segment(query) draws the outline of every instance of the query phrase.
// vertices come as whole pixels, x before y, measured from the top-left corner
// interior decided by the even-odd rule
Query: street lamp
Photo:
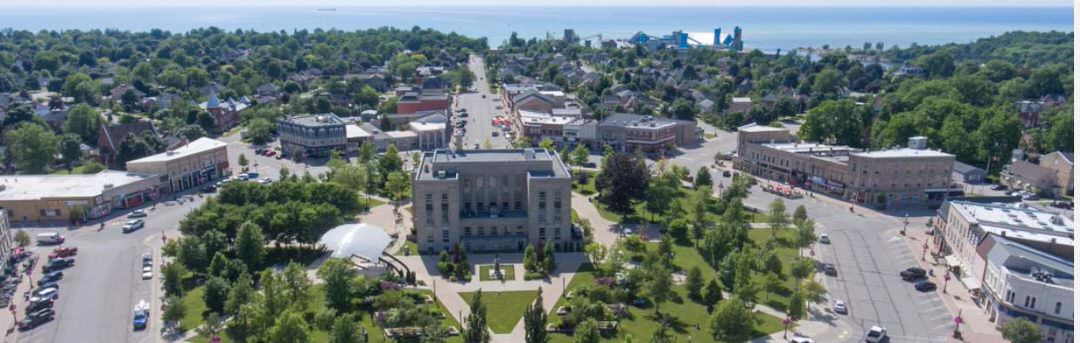
[[[950,279],[952,279],[951,278],[947,268],[946,271],[944,278],[943,293],[947,293],[947,286]]]
[[[925,257],[929,246],[928,245],[928,238],[927,238],[922,247],[923,249],[922,260],[926,262],[926,258]]]

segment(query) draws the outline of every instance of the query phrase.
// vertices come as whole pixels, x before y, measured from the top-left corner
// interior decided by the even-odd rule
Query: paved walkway
[[[608,247],[613,246],[620,236],[619,224],[611,221],[601,216],[596,207],[590,202],[588,197],[577,193],[573,191],[571,202],[572,208],[577,214],[580,219],[588,221],[593,229],[593,237],[595,242]]]

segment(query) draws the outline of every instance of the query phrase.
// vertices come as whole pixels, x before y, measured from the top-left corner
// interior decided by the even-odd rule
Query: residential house
[[[118,156],[122,142],[130,135],[141,137],[148,134],[156,136],[158,134],[154,128],[151,122],[139,120],[128,124],[112,124],[100,126],[97,142],[99,162],[111,168],[118,169],[123,167],[123,161],[116,161]]]
[[[986,178],[986,171],[980,168],[969,165],[959,161],[955,161],[953,165],[952,177],[954,181],[971,184],[981,184]]]
[[[1053,174],[1055,187],[1060,190],[1062,195],[1073,195],[1075,167],[1073,161],[1073,153],[1069,153],[1058,151],[1042,155],[1039,160],[1039,166],[1051,170]]]

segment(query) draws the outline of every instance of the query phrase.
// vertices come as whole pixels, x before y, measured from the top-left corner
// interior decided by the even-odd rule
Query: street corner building
[[[953,187],[951,179],[956,156],[944,152],[927,149],[926,137],[910,137],[908,146],[875,151],[865,151],[845,146],[800,141],[787,129],[749,124],[738,129],[735,167],[761,177],[834,195],[848,201],[880,207],[930,205],[939,205],[951,194],[962,193],[962,189]]]
[[[137,207],[147,201],[156,199],[159,195],[157,187],[159,180],[158,176],[153,174],[107,170],[96,174],[74,175],[8,175],[0,178],[0,206],[5,209],[10,220],[17,223],[69,221],[72,217],[72,209],[82,207],[85,219],[93,219],[105,216],[115,209]]]
[[[230,174],[227,149],[227,144],[223,142],[209,138],[203,137],[171,150],[127,162],[126,166],[128,171],[156,176],[158,192],[162,194],[179,192],[210,183]]]
[[[1042,342],[1073,342],[1074,290],[1074,222],[1063,214],[1004,204],[954,200],[939,208],[934,224],[933,249],[935,257],[943,259],[949,271],[969,293],[990,321],[1000,328],[1007,322],[1013,320],[1027,320],[1041,326]]]
[[[539,147],[526,149],[453,151],[441,149],[424,153],[421,162],[413,175],[414,223],[417,244],[421,253],[430,254],[452,249],[458,242],[469,252],[521,252],[528,244],[541,245],[551,241],[558,250],[581,250],[581,234],[571,221],[571,179],[569,170],[557,155]]]

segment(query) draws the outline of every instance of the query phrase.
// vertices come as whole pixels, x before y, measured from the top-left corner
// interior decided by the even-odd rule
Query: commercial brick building
[[[7,209],[7,215],[13,222],[32,222],[37,221],[52,222],[69,220],[72,208],[81,207],[89,219],[99,218],[108,214],[113,210],[140,206],[146,201],[156,199],[160,194],[158,187],[162,179],[157,175],[146,173],[107,170],[96,174],[68,175],[8,175],[0,178],[0,207]]]
[[[625,113],[616,113],[608,116],[598,123],[596,133],[599,145],[609,145],[616,151],[633,152],[639,149],[644,152],[660,152],[673,149],[677,146],[692,144],[700,141],[700,131],[697,127],[696,122],[644,115]]]
[[[522,251],[527,244],[541,245],[551,240],[560,248],[580,248],[579,234],[573,231],[570,214],[571,181],[569,171],[557,155],[538,148],[504,150],[475,150],[461,151],[437,150],[425,153],[413,177],[414,224],[417,244],[421,253],[434,253],[449,249],[460,242],[467,251]]]
[[[830,193],[853,202],[884,206],[933,204],[940,203],[951,190],[950,177],[955,159],[953,155],[938,151],[925,149],[925,138],[913,138],[909,147],[877,151],[860,151],[851,147],[801,142],[786,129],[761,126],[752,124],[738,128],[735,166],[752,174],[802,187]]]
[[[331,151],[346,152],[347,134],[345,121],[332,113],[291,116],[278,121],[278,129],[282,151],[288,157],[300,156],[301,158],[312,157],[324,157],[329,156]]]
[[[127,171],[159,176],[160,192],[177,192],[196,187],[230,174],[226,143],[209,138],[203,137],[172,150],[127,162]]]

